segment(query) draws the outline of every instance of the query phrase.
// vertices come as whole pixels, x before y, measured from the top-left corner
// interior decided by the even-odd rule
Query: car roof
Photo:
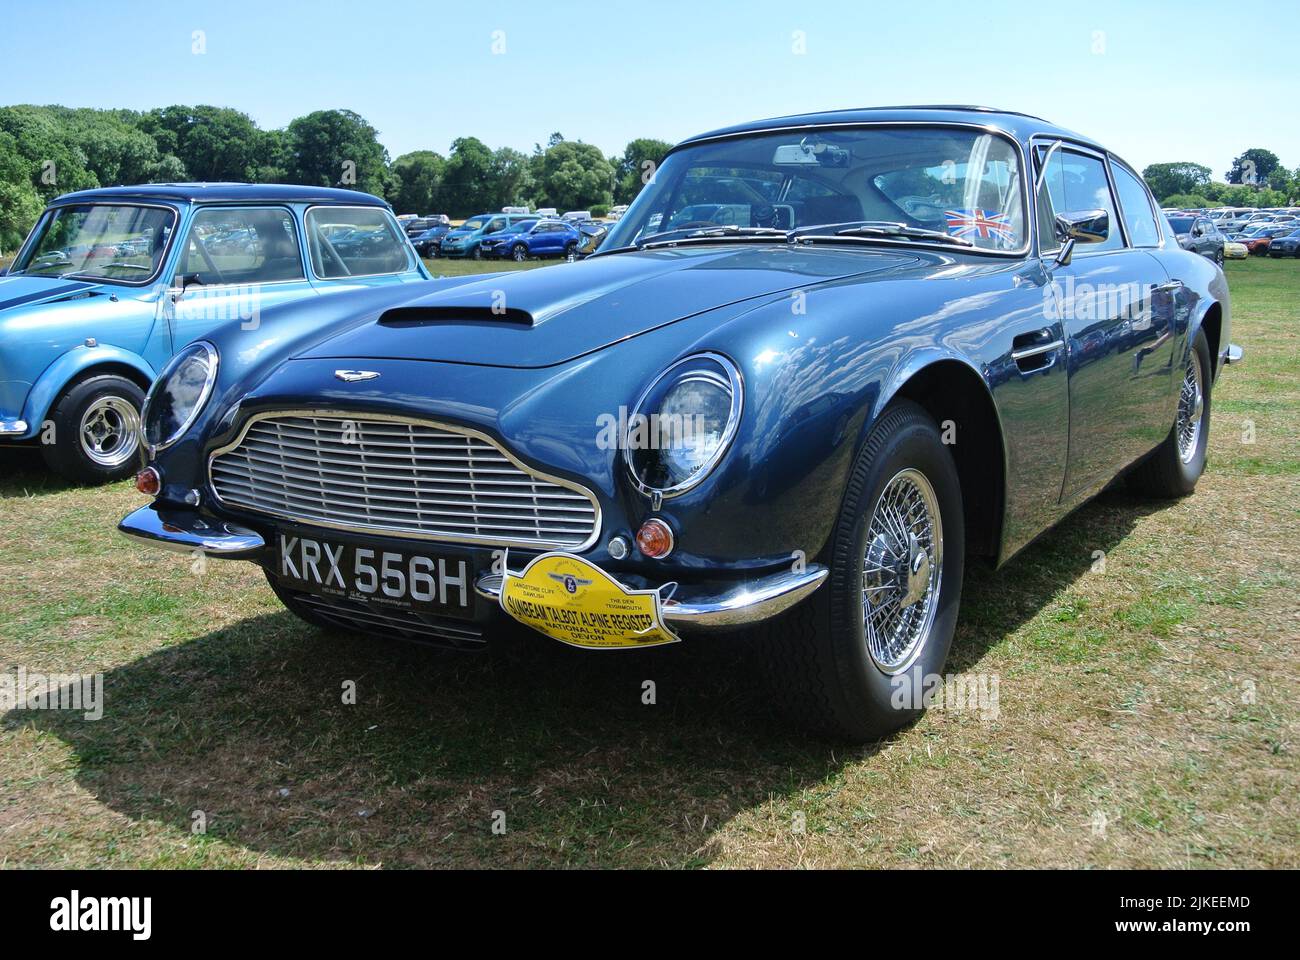
[[[1099,149],[1104,149],[1093,140],[1058,126],[1033,115],[983,106],[961,105],[914,105],[859,108],[792,115],[755,121],[715,130],[692,137],[680,143],[678,147],[700,141],[721,137],[779,129],[838,124],[887,123],[973,123],[997,128],[1022,141],[1037,135],[1056,136]]]
[[[376,206],[387,206],[386,202],[376,196],[358,191],[336,188],[279,184],[255,184],[228,182],[195,182],[103,187],[74,192],[58,197],[54,203],[121,200],[164,200],[182,202],[295,202]]]

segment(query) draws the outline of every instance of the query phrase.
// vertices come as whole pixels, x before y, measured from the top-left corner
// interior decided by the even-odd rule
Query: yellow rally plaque
[[[506,571],[500,595],[500,605],[505,612],[518,621],[564,643],[585,648],[629,648],[654,646],[680,640],[663,622],[659,594],[653,590],[629,590],[599,568],[580,557],[562,553],[551,553],[536,557],[519,575]]]

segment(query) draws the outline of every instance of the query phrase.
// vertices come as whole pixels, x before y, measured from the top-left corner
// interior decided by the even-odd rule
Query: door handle
[[[1043,328],[1013,337],[1011,358],[1023,374],[1033,373],[1048,369],[1056,362],[1058,352],[1064,345],[1064,340],[1055,337],[1052,328]]]
[[[1174,279],[1154,287],[1154,292],[1165,292],[1172,293],[1182,288],[1184,284],[1182,280]]]

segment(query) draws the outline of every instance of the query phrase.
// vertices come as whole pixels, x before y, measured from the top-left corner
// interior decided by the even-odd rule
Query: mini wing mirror
[[[1055,238],[1062,243],[1056,262],[1060,265],[1068,265],[1072,255],[1073,248],[1076,243],[1096,243],[1103,242],[1109,237],[1109,216],[1106,210],[1092,210],[1068,212],[1057,215],[1054,222]]]

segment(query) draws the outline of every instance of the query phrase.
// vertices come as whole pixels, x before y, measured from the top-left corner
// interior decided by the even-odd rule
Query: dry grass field
[[[9,867],[469,867],[578,866],[683,867],[1300,867],[1300,557],[1300,263],[1252,260],[1227,265],[1234,298],[1234,339],[1246,349],[1246,363],[1226,371],[1215,394],[1209,470],[1191,499],[1153,503],[1116,490],[1085,507],[997,573],[977,568],[969,576],[952,669],[998,677],[998,714],[938,709],[882,744],[852,750],[802,738],[768,712],[742,638],[723,638],[628,656],[589,656],[526,633],[504,635],[489,653],[466,656],[312,630],[282,610],[253,566],[215,562],[194,570],[187,558],[144,550],[113,532],[116,520],[142,501],[129,484],[83,490],[52,480],[31,453],[0,452],[0,671],[103,672],[106,710],[97,722],[69,712],[14,710],[0,718],[0,864]],[[657,704],[642,704],[642,682],[656,682]],[[344,682],[356,682],[356,705],[341,702]]]

